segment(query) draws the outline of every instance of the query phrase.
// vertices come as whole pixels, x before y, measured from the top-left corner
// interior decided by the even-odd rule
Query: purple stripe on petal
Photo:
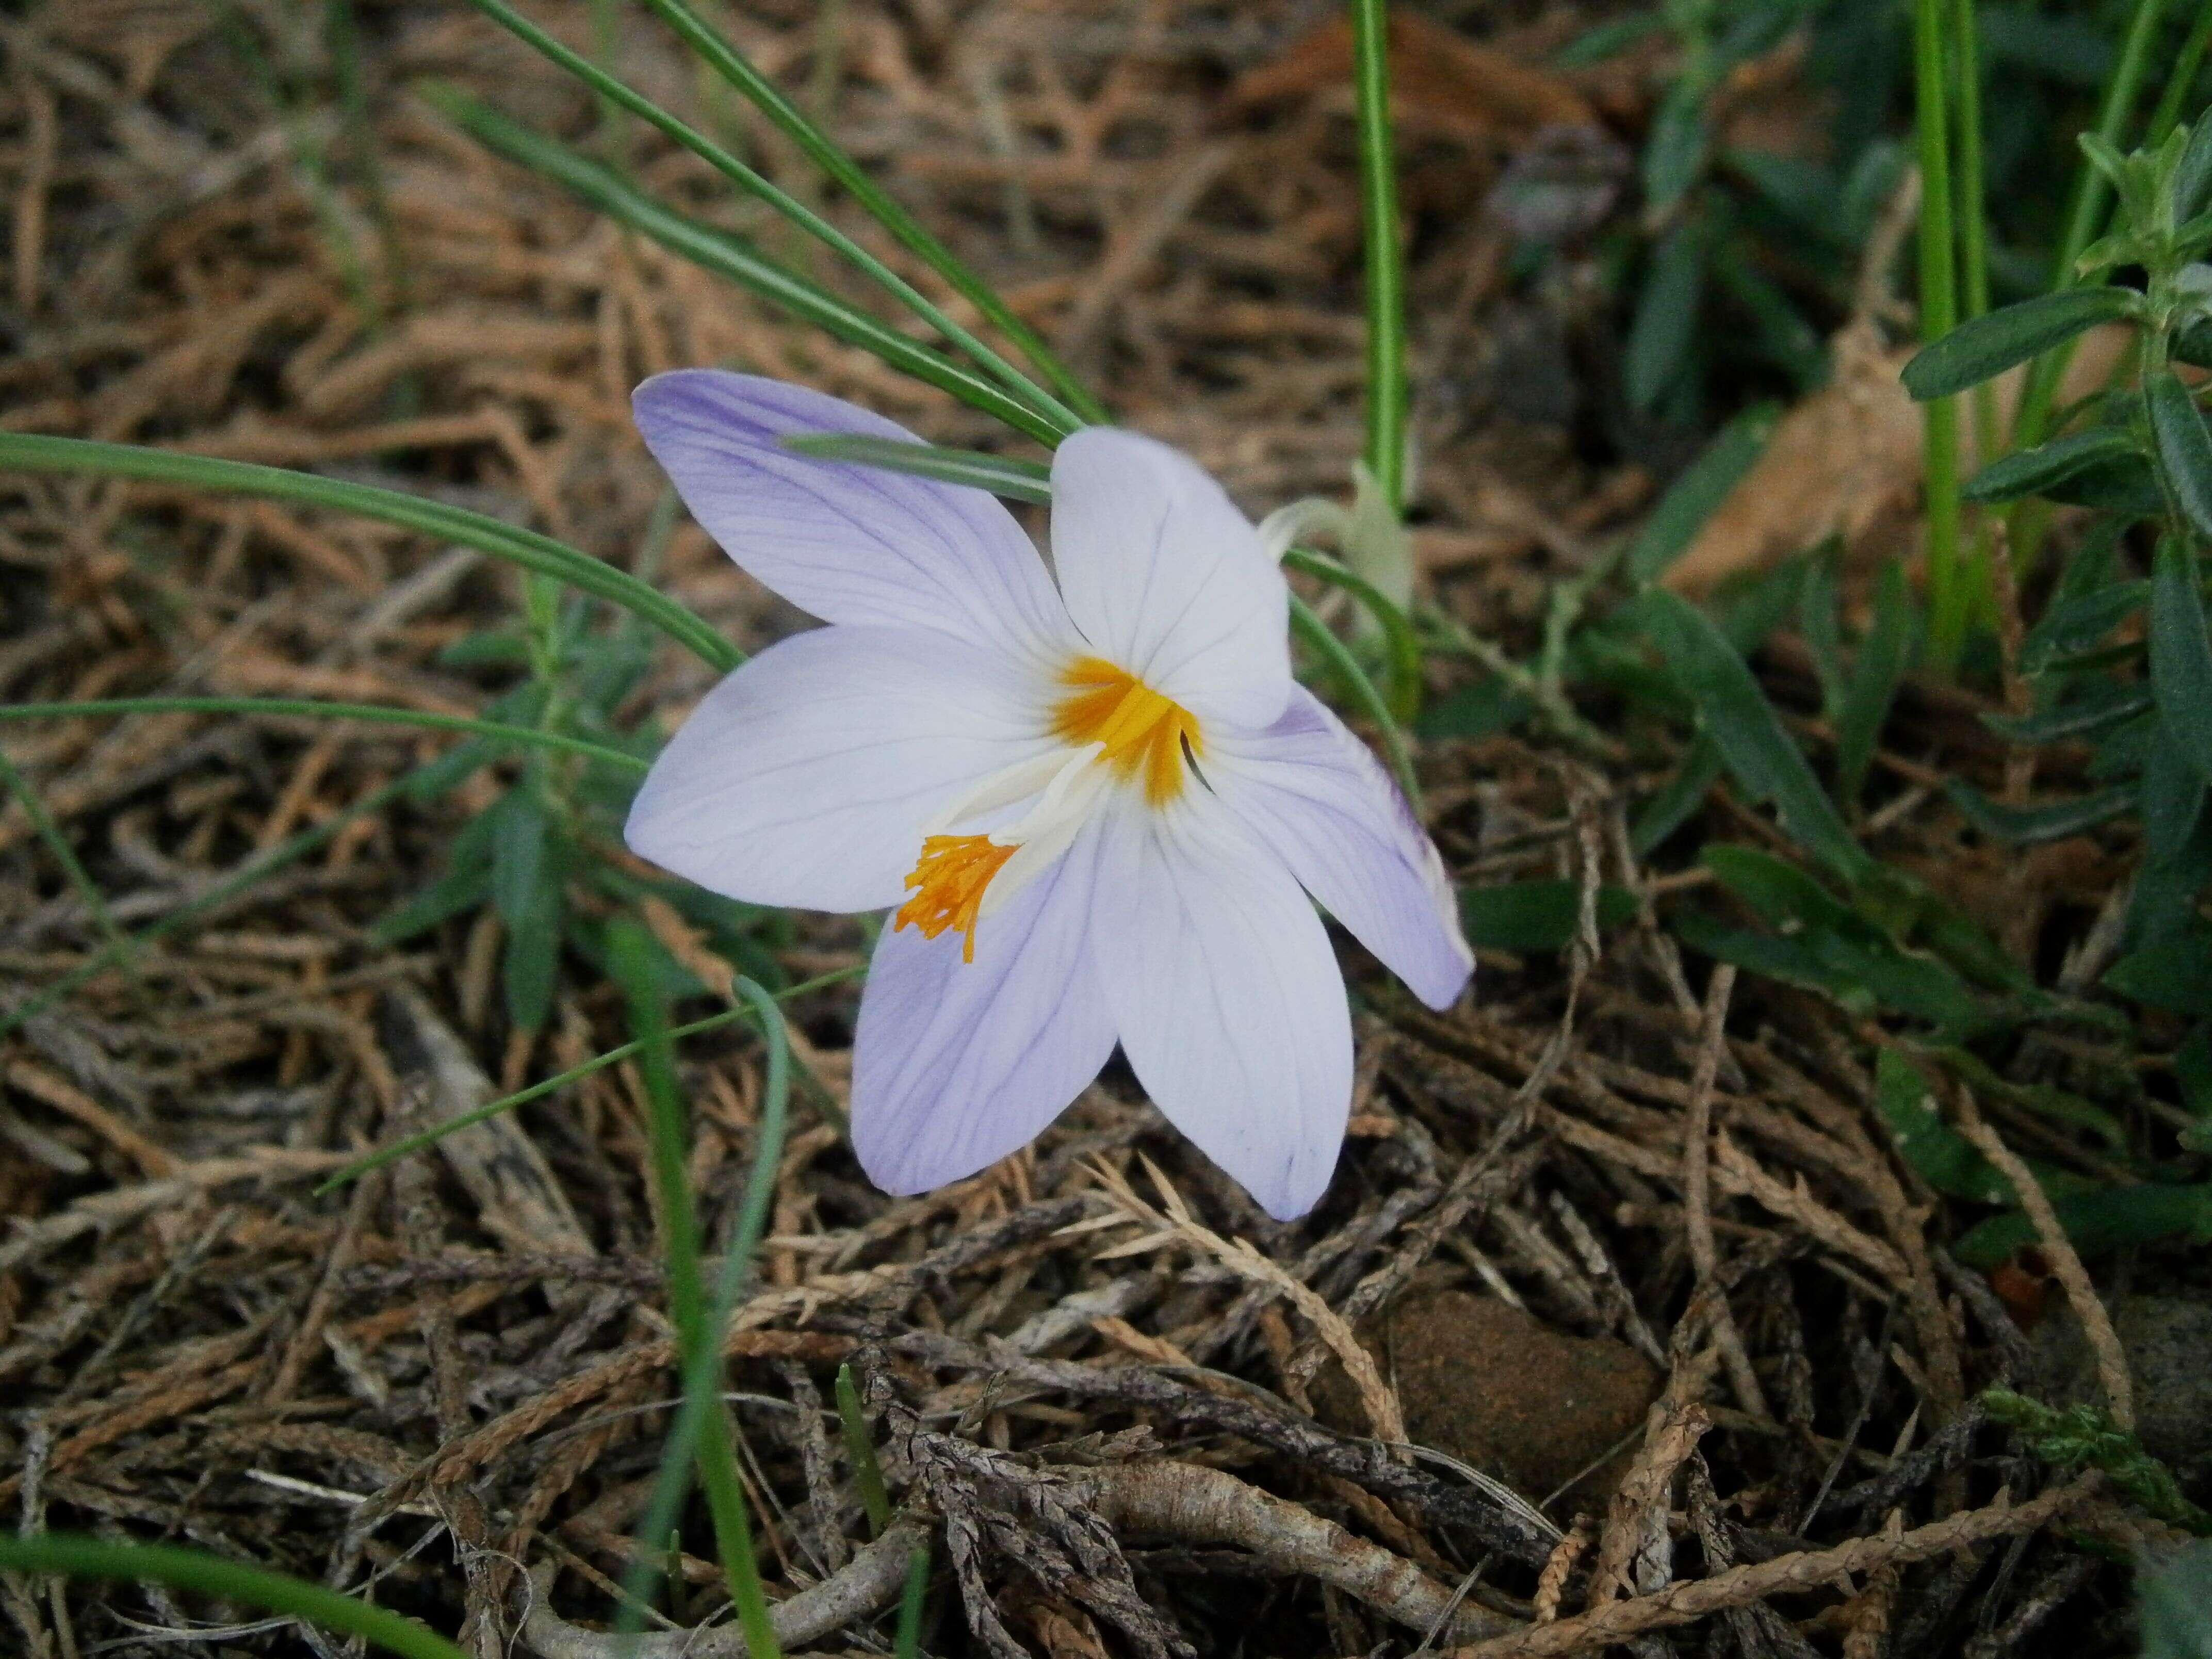
[[[825,622],[930,629],[1032,657],[1062,653],[1070,634],[1064,610],[1037,551],[1008,511],[989,493],[873,467],[804,457],[781,446],[783,436],[846,434],[911,441],[915,435],[891,422],[842,400],[771,379],[695,368],[653,376],[633,394],[635,421],[647,444],[672,480],[693,516],[750,575]]]
[[[1263,732],[1214,734],[1206,762],[1206,779],[1249,830],[1284,861],[1306,890],[1429,1006],[1442,1009],[1457,999],[1471,975],[1474,959],[1457,924],[1455,901],[1438,854],[1397,787],[1367,747],[1310,693],[1298,688],[1281,718]]]
[[[963,961],[963,937],[953,930],[927,939],[915,929],[884,928],[873,957],[855,1035],[851,1128],[855,1151],[870,1179],[893,1194],[921,1192],[974,1173],[1023,1146],[1042,1131],[1097,1074],[1114,1048],[1115,1028],[1083,945],[1092,896],[1098,836],[1084,833],[1064,858],[979,924],[973,963]]]
[[[1326,1190],[1341,1146],[1352,1089],[1352,1043],[1345,988],[1322,921],[1291,875],[1212,797],[1196,790],[1167,810],[1152,810],[1127,797],[1106,817],[1099,884],[1115,902],[1093,918],[1092,955],[1131,1065],[1163,1114],[1279,1220],[1305,1213]]]
[[[1033,684],[1022,670],[956,641],[906,630],[833,626],[790,637],[761,653],[715,686],[661,752],[633,804],[625,838],[638,854],[716,893],[752,902],[841,911],[871,909],[898,903],[927,820],[986,776],[1047,748]]]

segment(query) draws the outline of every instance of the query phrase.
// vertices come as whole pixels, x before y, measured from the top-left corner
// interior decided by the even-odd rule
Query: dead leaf
[[[1917,346],[1886,347],[1875,324],[1861,318],[1839,331],[1832,342],[1832,379],[1784,415],[1760,459],[1741,479],[1663,579],[1664,586],[1687,595],[1701,595],[1730,576],[1762,570],[1833,535],[1842,539],[1847,570],[1892,559],[1908,538],[1917,540],[1924,417],[1898,378]],[[2086,395],[2106,382],[2132,334],[2116,324],[2082,336],[2058,395],[2060,404]],[[2026,380],[2021,368],[1995,382],[2001,421],[2008,423]],[[1979,465],[1966,399],[1960,399],[1961,477]]]

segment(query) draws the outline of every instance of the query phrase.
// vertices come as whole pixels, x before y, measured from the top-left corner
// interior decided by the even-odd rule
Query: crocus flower
[[[1060,444],[1051,471],[1051,571],[1008,510],[984,491],[791,452],[783,437],[836,433],[914,441],[896,425],[835,398],[761,378],[696,369],[656,376],[635,393],[638,427],[695,518],[751,576],[826,623],[764,650],[710,691],[658,758],[635,802],[626,836],[637,854],[719,894],[759,904],[849,912],[895,909],[874,952],[855,1034],[851,1109],[854,1148],[870,1178],[891,1193],[917,1193],[978,1170],[1030,1140],[1097,1075],[1117,1044],[1164,1114],[1279,1218],[1304,1214],[1328,1187],[1347,1119],[1353,1065],[1346,990],[1312,896],[1432,1006],[1451,1003],[1471,972],[1439,856],[1373,755],[1291,676],[1285,581],[1252,524],[1188,458],[1127,430],[1090,428]]]

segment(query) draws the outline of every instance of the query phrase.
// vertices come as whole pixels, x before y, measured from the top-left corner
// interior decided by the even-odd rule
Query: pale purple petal
[[[1245,826],[1281,860],[1313,896],[1431,1007],[1443,1008],[1456,1000],[1471,974],[1474,959],[1457,924],[1456,902],[1440,857],[1393,781],[1367,747],[1310,693],[1297,687],[1281,718],[1261,733],[1215,732],[1203,763],[1206,781]]]
[[[1212,478],[1181,452],[1115,428],[1093,428],[1077,433],[1060,445],[1053,464],[1051,537],[1054,567],[1069,614],[1093,651],[1208,722],[1218,720],[1253,728],[1268,724],[1281,712],[1292,684],[1287,645],[1287,588],[1252,524]]]
[[[844,912],[899,903],[927,820],[985,776],[1048,748],[1036,712],[1039,693],[1031,672],[940,635],[883,629],[830,626],[778,642],[724,679],[699,705],[657,758],[632,806],[625,837],[636,854],[718,894],[752,902]]]
[[[855,1039],[851,1113],[854,1146],[870,1180],[893,1194],[921,1192],[974,1173],[1029,1142],[1094,1078],[1112,1052],[1115,1029],[1083,944],[1098,844],[1094,833],[1082,836],[1065,857],[979,924],[973,963],[963,961],[963,937],[955,930],[926,939],[915,929],[884,929],[873,956]]]
[[[1009,512],[989,493],[863,465],[809,459],[781,447],[784,435],[848,434],[912,441],[915,435],[891,422],[839,399],[775,380],[694,368],[656,375],[636,388],[633,404],[638,428],[697,521],[749,574],[802,609],[830,623],[927,629],[1028,654],[1062,655],[1069,635],[1063,610],[1035,547]]]
[[[1106,817],[1098,889],[1113,898],[1092,920],[1092,955],[1125,1051],[1139,1080],[1165,1115],[1277,1218],[1305,1213],[1326,1190],[1340,1148],[1351,1096],[1352,1057],[1346,994],[1322,921],[1290,872],[1212,798],[1194,791],[1164,811],[1126,801]]]

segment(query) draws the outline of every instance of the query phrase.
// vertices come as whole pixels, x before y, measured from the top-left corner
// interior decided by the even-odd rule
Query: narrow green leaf
[[[649,8],[666,22],[707,65],[741,93],[809,157],[905,246],[922,258],[1023,352],[1084,420],[1103,423],[1109,417],[1104,409],[988,282],[972,270],[833,142],[766,76],[701,18],[684,0],[645,0]]]
[[[1632,827],[1632,845],[1638,859],[1647,858],[1701,807],[1726,765],[1721,750],[1710,734],[1699,734],[1670,781],[1639,811]]]
[[[1706,108],[1710,89],[1700,77],[1684,76],[1669,86],[1654,117],[1644,146],[1641,170],[1647,211],[1662,213],[1677,203],[1702,173],[1710,143]]]
[[[1774,805],[1784,830],[1835,873],[1856,883],[1873,864],[1855,840],[1743,661],[1704,614],[1674,593],[1654,588],[1644,595],[1644,624],[1672,672],[1696,701],[1704,725],[1736,780],[1753,800]]]
[[[930,1553],[927,1545],[918,1545],[909,1552],[895,1632],[894,1659],[921,1659],[921,1629],[930,1571]]]
[[[1685,370],[1700,309],[1709,239],[1702,224],[1686,217],[1670,229],[1654,250],[1640,291],[1626,349],[1624,367],[1625,391],[1632,408],[1648,413]]]
[[[2161,473],[2186,519],[2200,536],[2212,537],[2212,436],[2190,392],[2171,368],[2163,368],[2146,378],[2143,393]]]
[[[2149,602],[2152,584],[2141,580],[2127,580],[2090,591],[2056,604],[2028,634],[2022,646],[2021,665],[2023,672],[2036,674],[2098,647],[2123,621]]]
[[[837,228],[694,129],[555,39],[501,0],[472,0],[479,9],[559,66],[591,86],[602,97],[636,115],[713,167],[726,178],[832,249],[882,289],[957,346],[1017,398],[1071,433],[1084,422]]]
[[[648,196],[605,166],[509,119],[488,105],[451,88],[419,85],[415,90],[443,114],[495,153],[560,184],[600,212],[714,273],[724,276],[839,339],[868,350],[891,367],[954,397],[1048,447],[1065,433],[984,376],[918,342],[760,254],[736,234],[684,215]]]
[[[1526,881],[1462,889],[1460,912],[1468,940],[1473,946],[1522,954],[1562,951],[1571,943],[1579,923],[1581,892],[1577,882],[1561,879]],[[1597,924],[1607,932],[1626,925],[1637,913],[1637,898],[1628,889],[1602,885],[1597,893]]]
[[[975,451],[864,436],[816,435],[782,438],[782,447],[808,456],[827,460],[852,462],[983,489],[1000,497],[1039,505],[1050,504],[1050,469],[1039,464]]]
[[[1964,498],[1975,501],[2000,502],[2049,492],[2057,486],[2098,465],[2137,453],[2134,435],[2120,427],[2098,427],[2058,438],[2039,447],[2007,455],[1983,468],[1962,489]]]
[[[399,492],[295,471],[142,447],[0,431],[0,470],[112,477],[301,502],[381,521],[470,546],[611,601],[655,626],[723,672],[744,661],[745,656],[702,619],[625,572],[550,538],[472,512]]]
[[[1838,799],[1847,805],[1856,802],[1913,649],[1916,623],[1910,592],[1900,564],[1886,563],[1878,581],[1874,623],[1860,647],[1835,720]]]
[[[2051,708],[2023,716],[1983,714],[1984,723],[2012,743],[2028,747],[2090,737],[2141,715],[2153,706],[2153,695],[2148,685],[2103,678],[2091,679],[2080,695]]]
[[[408,1617],[310,1582],[196,1550],[167,1544],[116,1544],[69,1534],[0,1534],[0,1571],[110,1583],[159,1584],[302,1620],[343,1636],[358,1638],[403,1659],[468,1659],[461,1648]]]
[[[2102,982],[2108,989],[2149,1006],[2197,1018],[2212,1018],[2212,932],[2198,922],[2124,957],[2105,974]]]
[[[2198,1244],[2212,1239],[2212,1184],[2188,1186],[2143,1183],[2104,1188],[2053,1199],[2053,1206],[2069,1238],[2081,1255],[2091,1258],[2179,1235]],[[1954,1248],[1954,1255],[1966,1265],[1986,1271],[2000,1265],[2037,1241],[2035,1227],[2024,1213],[2016,1211],[1990,1218],[1966,1233]]]
[[[2062,289],[1991,312],[1958,326],[1921,350],[1904,367],[1901,379],[1916,400],[1927,401],[1966,389],[2069,340],[2093,327],[2132,315],[2141,301],[2132,290],[2114,287],[2088,287]]]
[[[1420,644],[1406,614],[1377,587],[1340,562],[1304,548],[1293,547],[1285,551],[1281,561],[1285,567],[1314,577],[1351,594],[1375,621],[1381,631],[1385,652],[1388,699],[1393,717],[1401,723],[1411,722],[1419,715],[1423,684],[1423,665]]]
[[[2201,115],[2192,129],[2170,185],[2173,221],[2178,224],[2189,220],[2212,205],[2212,121]]]
[[[1700,529],[1764,452],[1781,415],[1780,404],[1758,404],[1735,416],[1674,482],[1635,536],[1625,556],[1625,568],[1631,579],[1640,583],[1656,580],[1686,550]]]
[[[2136,793],[2133,788],[2118,787],[2069,799],[2026,808],[1997,802],[1961,780],[1953,779],[1946,786],[1947,796],[1972,825],[1985,836],[2014,846],[2039,844],[2070,838],[2121,816],[2136,805]]]
[[[1366,462],[1393,519],[1402,512],[1407,459],[1407,381],[1403,262],[1391,125],[1387,0],[1351,0],[1355,113],[1360,172],[1366,328]]]
[[[2011,1186],[1973,1146],[1946,1122],[1935,1108],[1926,1079],[1897,1048],[1883,1047],[1877,1054],[1875,1103],[1899,1155],[1934,1188],[1948,1195],[1984,1204],[2010,1204],[2015,1200]]]
[[[1350,650],[1295,592],[1288,600],[1291,631],[1318,655],[1332,671],[1364,714],[1376,727],[1392,773],[1417,817],[1421,812],[1421,798],[1410,748],[1391,706]]]
[[[841,1363],[835,1378],[835,1394],[847,1455],[872,1537],[879,1536],[892,1521],[892,1509],[850,1364]]]
[[[1664,19],[1657,10],[1638,11],[1593,26],[1559,49],[1552,59],[1561,69],[1588,68],[1613,57],[1664,27]]]
[[[2148,865],[2156,866],[2170,865],[2182,855],[2202,817],[2207,794],[2207,779],[2187,744],[2162,716],[2155,721],[2144,750],[2139,787],[2139,807]]]
[[[2150,681],[2162,725],[2191,761],[2201,777],[2212,781],[2212,642],[2209,641],[2195,559],[2179,538],[2162,538],[2155,555],[2149,618]]]
[[[491,879],[489,866],[478,861],[450,868],[430,884],[380,918],[368,931],[371,942],[382,949],[400,944],[489,900]]]

